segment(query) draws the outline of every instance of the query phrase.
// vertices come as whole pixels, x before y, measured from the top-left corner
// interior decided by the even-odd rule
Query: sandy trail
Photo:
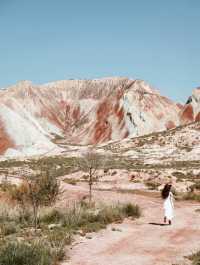
[[[124,202],[131,201],[140,205],[143,211],[142,217],[137,220],[126,220],[121,224],[114,224],[107,227],[107,229],[91,235],[92,239],[81,238],[74,243],[72,248],[69,252],[70,260],[62,265],[151,265],[171,265],[183,261],[183,257],[190,254],[196,250],[200,249],[200,213],[194,211],[200,207],[200,204],[187,202],[175,202],[176,212],[176,217],[173,222],[172,226],[161,226],[158,224],[163,222],[162,200],[145,196],[129,194],[121,194],[114,192],[95,192],[96,200],[107,201],[105,202],[118,201]],[[113,231],[114,227],[118,231]]]

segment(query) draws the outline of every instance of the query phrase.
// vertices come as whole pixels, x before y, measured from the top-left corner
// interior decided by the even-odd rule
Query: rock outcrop
[[[191,122],[200,121],[200,88],[198,88],[193,91],[192,96],[189,97],[188,100],[185,105],[182,111],[181,110],[180,118],[181,124],[186,124]]]

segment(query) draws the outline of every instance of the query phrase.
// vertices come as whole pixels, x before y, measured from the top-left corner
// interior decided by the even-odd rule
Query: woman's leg
[[[164,223],[168,222],[167,221],[166,215],[164,218]]]

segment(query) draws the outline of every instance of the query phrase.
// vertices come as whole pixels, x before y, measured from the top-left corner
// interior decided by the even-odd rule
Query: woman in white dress
[[[164,223],[168,222],[166,221],[168,220],[170,226],[172,224],[172,220],[174,216],[174,206],[173,199],[174,201],[173,195],[171,191],[172,185],[170,184],[166,184],[163,189],[162,192],[162,197],[164,200],[164,206],[163,204],[165,214],[164,217]]]

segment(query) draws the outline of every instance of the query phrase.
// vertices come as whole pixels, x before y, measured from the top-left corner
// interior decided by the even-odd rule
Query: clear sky
[[[0,0],[0,87],[5,87],[15,83],[20,80],[31,80],[36,83],[42,83],[60,79],[79,78],[96,78],[108,76],[126,76],[145,80],[161,91],[161,93],[179,101],[185,101],[195,87],[200,86],[200,0]]]

